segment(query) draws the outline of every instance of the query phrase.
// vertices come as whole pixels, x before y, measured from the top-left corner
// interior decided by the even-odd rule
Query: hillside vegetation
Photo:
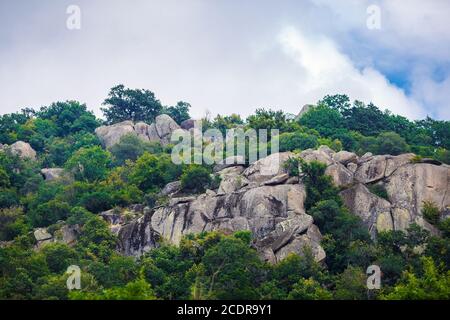
[[[201,193],[208,189],[217,189],[219,181],[212,179],[213,165],[173,165],[170,155],[173,145],[144,141],[133,135],[125,135],[113,147],[105,148],[94,131],[99,127],[127,121],[152,123],[161,114],[168,115],[179,124],[189,119],[189,104],[181,101],[174,106],[163,106],[151,91],[129,89],[121,85],[111,89],[102,108],[106,119],[99,119],[83,104],[76,101],[57,102],[37,110],[27,109],[0,117],[0,299],[450,299],[450,220],[431,203],[424,204],[423,217],[438,230],[434,234],[414,224],[405,230],[380,232],[375,240],[357,217],[350,213],[339,195],[340,190],[325,173],[326,166],[315,161],[309,163],[293,158],[290,175],[298,176],[299,165],[304,175],[303,182],[306,187],[305,208],[323,234],[322,245],[327,254],[326,261],[317,262],[310,251],[301,256],[293,254],[275,264],[263,261],[258,254],[249,232],[206,232],[184,236],[178,246],[162,241],[159,246],[137,259],[120,254],[117,249],[119,239],[99,214],[112,209],[126,208],[138,204],[151,208],[166,204],[168,200],[160,192],[168,183],[179,180],[184,194]],[[297,154],[304,150],[326,146],[335,151],[347,150],[361,156],[366,153],[395,155],[415,153],[413,161],[450,164],[450,122],[430,119],[413,121],[359,101],[351,102],[345,94],[325,97],[314,106],[306,106],[299,116],[269,109],[258,109],[245,120],[236,114],[202,119],[203,129],[216,128],[224,132],[229,128],[280,129],[280,151],[291,151]],[[383,272],[382,290],[367,292],[365,268],[372,264],[380,265]],[[82,289],[68,292],[66,268],[76,264],[82,268]],[[44,241],[50,239],[66,239],[66,230],[76,230],[76,239],[69,241]],[[44,168],[58,169],[56,179],[43,178]],[[382,198],[386,198],[386,191],[374,184],[370,192]]]

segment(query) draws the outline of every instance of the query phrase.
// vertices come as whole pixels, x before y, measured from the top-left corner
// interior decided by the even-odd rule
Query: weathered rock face
[[[18,141],[9,146],[7,145],[2,145],[0,149],[0,151],[2,151],[9,150],[12,154],[24,159],[36,160],[37,153],[36,152],[31,146],[30,144],[22,141]]]
[[[336,163],[327,167],[325,174],[326,174],[332,177],[333,181],[336,186],[349,186],[353,183],[354,179],[354,177],[353,172],[352,172],[343,165],[340,163]]]
[[[244,166],[245,164],[245,158],[242,156],[233,156],[231,157],[226,158],[221,162],[223,163],[219,163],[214,166],[214,172],[217,172],[222,170],[226,168],[240,166]]]
[[[283,184],[289,179],[289,174],[287,173],[282,173],[268,180],[263,182],[262,185],[266,185],[269,186]]]
[[[346,189],[341,193],[345,203],[352,213],[362,218],[371,235],[375,238],[377,232],[385,230],[406,230],[410,224],[416,223],[435,234],[439,233],[437,229],[424,220],[421,212],[423,201],[430,201],[437,205],[443,216],[445,211],[450,205],[450,167],[434,161],[427,161],[423,163],[412,163],[415,154],[404,154],[396,156],[386,155],[380,155],[374,156],[368,153],[359,158],[353,153],[342,151],[336,153],[327,147],[322,146],[317,150],[309,149],[300,153],[300,157],[307,161],[319,161],[327,165],[325,173],[331,177],[336,186]],[[383,199],[371,193],[366,186],[377,183],[387,188],[388,200]]]
[[[73,226],[64,224],[59,229],[55,231],[53,235],[48,232],[46,228],[39,228],[35,229],[33,233],[36,241],[36,245],[35,248],[38,249],[42,248],[45,245],[51,243],[63,243],[72,246],[76,243],[80,230],[78,225]]]
[[[217,168],[215,175],[221,176],[221,183],[217,190],[208,190],[202,195],[178,195],[179,181],[168,184],[161,193],[170,197],[167,205],[147,210],[139,210],[135,216],[127,220],[114,211],[101,214],[120,238],[120,249],[124,254],[138,256],[158,246],[161,239],[177,245],[186,234],[218,230],[229,232],[248,230],[252,232],[254,245],[263,258],[273,263],[281,260],[292,252],[302,255],[307,247],[311,249],[317,261],[322,261],[326,255],[320,243],[322,237],[312,218],[305,212],[304,205],[306,194],[304,185],[299,177],[291,177],[285,172],[284,163],[290,157],[295,157],[294,153],[287,152],[271,155],[258,161],[246,168],[238,164]],[[308,149],[299,154],[306,161],[319,160],[327,165],[326,172],[341,189],[341,198],[352,213],[360,217],[374,239],[379,231],[390,230],[404,230],[412,223],[416,223],[437,234],[436,229],[422,218],[421,207],[423,201],[432,201],[440,208],[443,217],[450,206],[450,166],[427,163],[411,163],[412,154],[393,156],[386,155],[378,156],[367,154],[360,158],[354,154],[346,152],[335,152],[324,145],[317,150]],[[372,193],[370,186],[375,183],[385,187],[389,199],[384,199]]]
[[[361,162],[355,173],[355,179],[363,183],[370,183],[378,181],[389,176],[393,173],[400,167],[405,165],[411,162],[411,160],[414,156],[414,154],[404,154],[399,156],[379,155],[380,156],[367,157],[367,161]]]
[[[148,136],[150,141],[154,141],[159,142],[164,145],[169,143],[171,138],[171,134],[176,130],[181,128],[178,125],[170,116],[164,114],[156,117],[155,122],[151,124],[148,130]]]
[[[118,143],[122,137],[128,134],[135,134],[134,125],[132,121],[125,121],[113,125],[107,126],[103,126],[96,128],[95,132],[97,136],[105,147],[108,148]]]
[[[342,199],[351,212],[361,218],[363,222],[367,227],[372,237],[375,238],[377,231],[382,231],[393,230],[393,222],[391,214],[391,206],[390,202],[375,195],[370,192],[365,185],[358,183],[358,184],[348,189],[341,192]]]
[[[178,125],[170,116],[164,114],[156,117],[155,122],[149,125],[143,122],[139,122],[135,124],[131,121],[126,121],[108,126],[101,126],[95,130],[96,134],[104,146],[108,148],[118,143],[123,136],[129,134],[134,134],[145,141],[158,142],[164,145],[168,144],[170,142],[171,134],[176,130],[181,128]]]
[[[409,226],[409,224],[414,222],[430,230],[429,224],[423,218],[421,212],[424,200],[434,203],[443,213],[450,204],[450,168],[447,166],[438,166],[430,164],[408,164],[397,169],[386,181],[386,189],[393,208],[394,229],[403,230]]]
[[[231,193],[247,185],[248,185],[249,181],[244,177],[240,174],[243,172],[244,168],[243,166],[236,166],[232,167],[229,167],[217,172],[221,179],[221,181],[217,194],[224,194]]]
[[[386,163],[386,156],[376,156],[370,160],[361,164],[355,173],[355,179],[363,183],[369,183],[383,179],[385,177]]]
[[[349,152],[345,151],[340,151],[336,153],[332,155],[332,157],[334,161],[341,163],[344,165],[346,165],[349,163],[356,163],[358,159],[357,155],[354,153]]]
[[[320,235],[314,238],[305,235],[313,223],[312,217],[306,214],[303,207],[305,192],[302,185],[289,185],[263,186],[255,188],[243,188],[235,192],[223,195],[211,196],[203,194],[191,201],[178,203],[155,210],[151,218],[152,229],[163,238],[177,245],[184,235],[206,231],[221,230],[231,232],[242,230],[250,230],[255,238],[255,245],[269,260],[274,261],[284,258],[287,253],[294,252],[301,254],[306,246],[311,247],[317,254],[316,259],[321,261],[324,257],[323,251],[320,247]],[[301,241],[302,245],[291,245],[291,249],[280,250],[294,241]]]
[[[240,166],[229,167],[217,172],[222,178],[222,182],[217,193],[210,190],[202,195],[171,198],[168,205],[156,208],[127,223],[123,221],[120,214],[109,212],[101,214],[110,224],[114,232],[120,237],[120,249],[124,254],[138,256],[158,246],[160,238],[177,245],[183,236],[193,233],[218,230],[226,232],[232,232],[242,230],[250,230],[254,237],[254,244],[263,257],[271,262],[279,261],[292,252],[302,254],[307,246],[311,248],[316,260],[321,262],[325,257],[325,253],[320,245],[321,237],[320,231],[314,226],[312,217],[306,214],[303,205],[306,194],[304,186],[298,183],[286,184],[288,176],[284,173],[276,174],[282,171],[283,163],[278,163],[272,175],[262,175],[261,171],[272,164],[266,160],[252,165],[243,172],[244,168]],[[277,159],[287,159],[288,154],[276,154]],[[267,181],[270,185],[261,185]]]
[[[36,240],[37,241],[41,241],[48,240],[52,238],[52,236],[50,233],[49,234],[45,228],[39,228],[34,231],[34,236]]]
[[[73,226],[65,225],[55,232],[54,237],[54,241],[64,243],[70,246],[75,244],[78,237],[80,231],[78,227],[79,226]]]
[[[146,212],[143,216],[129,223],[124,225],[117,229],[117,233],[119,241],[119,251],[128,256],[140,256],[154,248],[158,247],[160,236],[152,229],[151,222],[151,215]]]
[[[257,161],[250,166],[243,172],[243,176],[245,176],[248,180],[252,182],[261,183],[270,179],[282,173],[286,173],[286,169],[284,168],[284,164],[289,158],[294,156],[294,154],[290,152],[285,152],[279,153],[272,154],[264,158]]]
[[[332,177],[334,184],[339,187],[348,186],[352,184],[354,180],[354,171],[347,168],[344,164],[352,164],[356,165],[355,163],[359,158],[353,153],[343,151],[336,153],[331,149],[325,146],[321,146],[318,150],[310,149],[305,150],[300,153],[300,157],[306,161],[318,161],[323,163],[327,165],[325,173]]]
[[[41,170],[41,173],[46,181],[50,181],[55,180],[60,178],[64,172],[64,169],[60,168],[45,168]]]
[[[164,196],[169,196],[175,194],[180,191],[182,187],[181,182],[182,181],[176,181],[168,183],[161,191],[160,194]]]
[[[321,149],[316,150],[312,149],[309,149],[305,150],[300,153],[300,157],[306,161],[318,161],[323,163],[327,165],[328,166],[336,162],[331,157],[332,153],[330,153],[330,150],[323,148]]]
[[[435,234],[439,234],[437,229],[423,218],[422,212],[423,202],[428,201],[436,205],[443,215],[446,209],[450,204],[450,167],[446,166],[427,163],[411,163],[414,154],[405,154],[397,156],[368,156],[365,162],[360,162],[355,174],[355,180],[360,183],[340,193],[351,212],[361,217],[374,238],[377,231],[390,230],[406,230],[413,222]],[[374,183],[377,182],[386,188],[388,200],[380,198],[373,194],[365,187],[364,183]]]

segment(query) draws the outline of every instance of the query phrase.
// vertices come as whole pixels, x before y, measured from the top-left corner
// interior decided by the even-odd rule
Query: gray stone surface
[[[179,125],[169,116],[164,114],[156,117],[154,123],[150,124],[139,122],[135,124],[131,121],[126,121],[108,126],[101,126],[94,131],[104,146],[108,148],[118,143],[122,137],[128,134],[133,134],[145,141],[157,142],[163,145],[170,143],[171,136],[174,131],[180,129]]]

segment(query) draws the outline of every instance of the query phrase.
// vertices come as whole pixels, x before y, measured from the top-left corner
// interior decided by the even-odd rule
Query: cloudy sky
[[[259,107],[267,107],[297,114],[302,105],[316,102],[326,94],[344,93],[355,99],[370,102],[412,119],[422,118],[428,115],[440,119],[450,120],[450,0],[331,0],[278,1],[254,0],[78,0],[0,0],[0,113],[14,112],[24,107],[39,107],[55,101],[74,99],[85,103],[100,116],[99,109],[110,88],[120,83],[132,88],[144,88],[152,90],[164,105],[170,105],[182,100],[192,103],[192,116],[201,117],[208,109],[213,115],[237,113],[246,116]],[[81,9],[81,30],[67,29],[67,7],[75,4]],[[366,11],[373,4],[380,9],[380,29],[368,29],[367,20],[374,21],[373,11]]]

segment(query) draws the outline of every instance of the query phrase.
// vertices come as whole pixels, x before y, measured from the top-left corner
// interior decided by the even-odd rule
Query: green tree
[[[86,257],[95,260],[99,258],[102,261],[106,262],[110,260],[113,252],[117,245],[117,238],[111,233],[107,224],[101,217],[94,216],[85,223],[81,230],[77,243],[77,249],[81,252],[83,252]]]
[[[78,132],[65,137],[53,137],[48,140],[46,148],[46,153],[44,154],[43,165],[46,167],[62,167],[70,157],[73,153],[81,148],[87,148],[96,146],[100,146],[100,142],[95,134],[82,132]]]
[[[403,276],[402,281],[393,288],[392,292],[386,294],[382,296],[383,299],[396,300],[401,300],[405,299],[410,300],[430,300],[439,299],[446,300],[450,298],[450,271],[443,271],[441,266],[437,266],[431,257],[424,257],[421,259],[423,266],[422,276],[409,271],[406,271]]]
[[[307,194],[307,198],[305,202],[305,206],[308,211],[313,205],[319,201],[330,200],[334,200],[337,204],[341,204],[340,196],[339,198],[338,194],[338,190],[332,183],[331,177],[325,175],[326,165],[317,161],[306,162],[305,160],[299,159],[301,170],[302,179],[306,187]]]
[[[301,279],[295,284],[294,284],[293,288],[289,294],[287,299],[296,300],[332,300],[332,295],[329,291],[325,289],[316,281],[312,279]]]
[[[64,272],[68,267],[76,262],[78,257],[77,253],[74,249],[69,247],[65,244],[57,243],[51,243],[53,244],[48,244],[43,247],[42,252],[44,255],[48,266],[50,271],[54,273],[60,273]]]
[[[122,136],[119,142],[110,148],[110,151],[113,156],[115,165],[121,165],[125,164],[126,160],[136,161],[145,151],[155,154],[162,153],[162,146],[158,143],[154,143],[146,142],[141,139],[133,134]]]
[[[42,107],[35,115],[38,119],[49,120],[54,122],[57,131],[57,135],[61,137],[78,132],[94,132],[95,128],[100,125],[92,112],[87,111],[87,106],[76,101],[67,101],[65,102],[57,102],[46,107]]]
[[[56,275],[50,275],[42,277],[37,280],[35,285],[33,289],[33,293],[34,299],[43,300],[65,300],[69,299],[69,296],[73,294],[76,295],[82,295],[86,293],[95,292],[99,290],[99,286],[93,276],[83,270],[81,273],[81,278],[80,280],[82,288],[81,291],[75,290],[71,294],[67,288],[67,284],[68,274]]]
[[[136,163],[131,165],[131,173],[130,171],[129,181],[137,186],[143,191],[148,192],[162,187],[169,182],[176,180],[181,174],[182,170],[182,166],[176,165],[172,163],[170,156],[166,154],[162,154],[158,156],[145,152],[142,156],[137,159]]]
[[[197,274],[204,289],[203,297],[211,299],[254,299],[258,297],[256,288],[260,281],[262,268],[262,263],[255,250],[251,249],[248,245],[241,240],[234,237],[223,237],[215,244],[206,250],[201,262],[203,266],[201,274]]]
[[[107,288],[116,287],[123,287],[128,283],[137,279],[138,273],[138,265],[133,257],[126,257],[115,253],[110,256],[108,261],[106,263],[101,261],[95,261],[89,264],[88,269],[89,273],[93,275],[100,285]]]
[[[61,201],[54,199],[39,205],[28,213],[31,222],[34,227],[43,227],[48,226],[55,223],[60,220],[65,220],[69,215],[71,208],[69,204]]]
[[[139,279],[129,283],[122,287],[118,287],[107,289],[97,292],[93,292],[73,291],[69,293],[69,298],[72,300],[155,300],[155,296],[153,291],[150,285],[143,279]]]
[[[10,180],[9,176],[3,168],[0,168],[0,188],[8,188],[10,185]]]
[[[226,130],[238,127],[244,125],[244,122],[238,114],[230,114],[232,115],[228,116],[217,115],[212,124],[213,127],[220,130],[225,137],[226,131]]]
[[[293,132],[291,133],[284,133],[279,136],[279,147],[281,152],[299,150],[303,150],[311,148],[316,148],[318,145],[318,140],[316,136],[300,132]]]
[[[180,124],[184,121],[190,119],[189,110],[191,108],[190,104],[186,102],[180,101],[175,106],[165,107],[162,112],[168,115],[179,124]]]
[[[377,138],[378,149],[377,152],[379,154],[385,154],[398,155],[407,152],[409,148],[407,144],[404,139],[398,134],[394,132],[382,132]]]
[[[92,182],[105,178],[108,170],[111,164],[111,154],[107,151],[98,146],[93,146],[95,147],[82,148],[75,152],[67,162],[65,168],[71,172],[72,172],[77,180]]]
[[[156,99],[154,93],[148,90],[140,89],[131,89],[127,88],[123,85],[119,85],[112,88],[109,93],[103,104],[107,107],[101,109],[106,117],[108,125],[128,120],[135,122],[144,121],[142,122],[150,123],[154,121],[155,117],[162,112],[163,108],[159,100]]]
[[[323,104],[328,106],[329,107],[337,110],[341,113],[343,113],[347,111],[351,106],[350,100],[348,96],[346,95],[341,94],[337,94],[335,95],[327,95],[321,100],[316,104],[320,105]]]
[[[0,209],[0,241],[6,241],[13,240],[17,236],[21,234],[25,234],[29,228],[28,224],[26,223],[26,219],[22,208],[6,208],[4,209]]]
[[[82,207],[77,206],[70,209],[69,215],[66,221],[67,224],[72,225],[77,225],[75,224],[83,225],[90,219],[93,217],[93,214],[86,209]]]
[[[343,127],[343,118],[341,114],[336,110],[331,108],[323,104],[317,106],[312,108],[304,114],[303,114],[299,120],[299,123],[304,126],[317,130],[321,135],[330,136],[334,133],[339,129]]]
[[[186,299],[190,298],[193,279],[188,274],[194,264],[193,257],[187,252],[186,247],[185,240],[184,239],[178,248],[172,245],[165,244],[160,247],[149,252],[147,256],[142,260],[141,267],[141,273],[154,289],[158,298],[171,300],[174,299]]]
[[[247,125],[251,128],[258,130],[259,129],[265,129],[269,131],[269,133],[271,129],[277,129],[281,132],[285,131],[289,127],[289,123],[287,120],[286,115],[282,110],[276,111],[263,109],[259,108],[261,109],[257,109],[254,115],[250,115],[247,119]]]
[[[352,107],[343,112],[343,116],[345,120],[345,127],[349,130],[357,131],[364,135],[369,136],[376,135],[383,131],[390,129],[388,117],[378,107],[371,103],[366,106],[363,102],[359,101],[355,101]]]
[[[338,277],[336,281],[335,298],[341,300],[362,300],[367,299],[367,292],[366,281],[367,277],[361,268],[357,267],[349,266]]]
[[[0,116],[0,143],[5,144],[11,144],[18,140],[17,133],[19,127],[24,124],[30,119],[32,115],[25,111],[9,114],[5,114]]]
[[[181,176],[181,185],[184,190],[190,192],[199,193],[204,191],[208,187],[212,180],[210,174],[209,170],[204,167],[197,165],[190,165],[183,170],[183,174]]]
[[[329,282],[329,276],[324,266],[315,261],[314,257],[310,248],[305,248],[303,256],[300,256],[296,254],[290,254],[284,259],[273,266],[272,267],[268,276],[268,280],[272,282],[283,294],[283,299],[287,298],[287,296],[293,289],[296,284],[302,281],[302,279],[311,279],[318,283],[325,284]]]

